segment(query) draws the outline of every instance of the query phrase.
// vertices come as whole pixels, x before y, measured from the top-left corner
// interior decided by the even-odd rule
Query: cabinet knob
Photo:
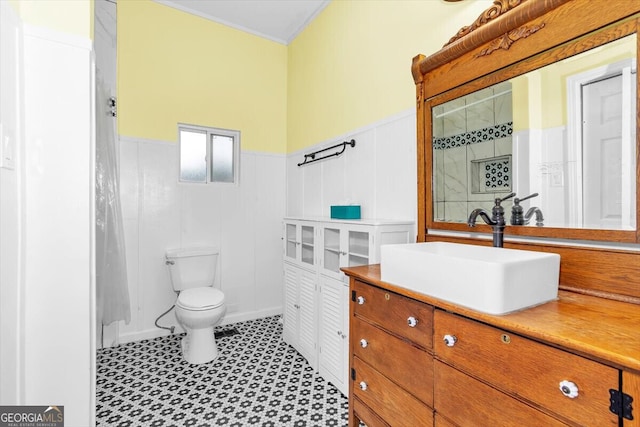
[[[365,302],[365,298],[362,296],[358,296],[357,298],[357,302],[359,305],[363,305]]]
[[[446,334],[443,338],[444,343],[449,347],[453,347],[457,341],[457,337],[453,335]]]
[[[368,345],[368,341],[365,339],[361,339],[360,342],[360,344],[362,348],[366,348]]]
[[[408,326],[413,328],[417,326],[418,322],[418,321],[415,317],[411,316],[409,318],[408,316],[407,322]]]
[[[367,390],[368,387],[366,382],[363,381],[359,383],[359,385],[360,389],[364,391]]]
[[[347,255],[347,252],[345,251],[339,251],[339,254],[342,255]]]
[[[578,386],[574,383],[570,381],[566,380],[564,380],[559,383],[559,387],[563,395],[567,397],[572,399],[577,397],[579,395],[579,391]]]

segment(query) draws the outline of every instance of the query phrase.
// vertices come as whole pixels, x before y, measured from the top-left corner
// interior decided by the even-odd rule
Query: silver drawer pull
[[[411,316],[407,319],[407,323],[409,327],[416,327],[418,323],[418,321],[415,317]]]
[[[361,339],[360,342],[360,344],[362,348],[366,348],[368,345],[368,341],[365,339]]]
[[[445,344],[449,347],[453,347],[457,341],[457,337],[456,336],[447,334],[448,335],[444,335],[443,340]]]
[[[362,296],[358,296],[357,298],[357,302],[359,305],[363,305],[365,302],[365,298]]]
[[[559,388],[564,396],[573,399],[579,396],[579,390],[577,385],[570,381],[564,380],[559,383]]]
[[[363,381],[359,383],[359,386],[362,391],[366,391],[368,387],[366,382]]]

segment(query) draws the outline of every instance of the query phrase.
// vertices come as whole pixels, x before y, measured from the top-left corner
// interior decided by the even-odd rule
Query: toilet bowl
[[[218,356],[218,351],[215,339],[214,328],[222,319],[226,311],[225,298],[224,293],[213,286],[218,255],[218,251],[214,248],[190,248],[170,250],[166,254],[166,263],[169,267],[173,288],[178,294],[175,306],[176,319],[186,332],[181,342],[182,357],[191,364],[200,364],[210,362]]]
[[[224,316],[226,309],[223,293],[216,289],[207,287],[184,290],[180,293],[176,302],[176,319],[187,333],[182,339],[181,343],[183,358],[188,362],[192,364],[208,363],[218,357],[218,351],[215,339],[214,328]]]

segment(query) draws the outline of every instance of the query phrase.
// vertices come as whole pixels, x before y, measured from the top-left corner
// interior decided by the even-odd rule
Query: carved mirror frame
[[[433,162],[431,106],[509,79],[576,54],[638,32],[640,25],[640,2],[611,2],[603,0],[494,0],[493,4],[470,26],[462,28],[441,50],[430,56],[419,55],[413,58],[412,73],[416,86],[418,182],[418,242],[433,240],[466,240],[462,238],[435,236],[428,230],[466,232],[476,236],[480,233],[491,233],[490,227],[483,224],[471,229],[466,224],[434,221],[432,187]],[[584,241],[628,243],[640,243],[640,132],[636,132],[636,230],[616,230],[546,227],[519,227],[507,226],[505,230],[505,247],[546,250],[557,243],[520,242],[512,237],[549,238],[576,241],[575,248],[584,248]],[[575,258],[586,255],[583,249],[571,250],[572,246],[565,243],[560,250],[565,254],[565,286],[569,288],[583,288],[583,278],[598,275]],[[621,285],[614,277],[602,277],[606,283],[602,286],[586,285],[590,293],[619,294],[629,295],[634,302],[640,302],[640,291],[638,284]],[[639,264],[637,252],[626,252],[622,258],[615,261]],[[486,240],[466,239],[472,244],[487,244]],[[626,274],[640,274],[640,267],[632,267]],[[571,272],[586,267],[588,271],[584,274]],[[636,113],[636,131],[640,124],[640,119]],[[625,253],[621,250],[614,253]]]

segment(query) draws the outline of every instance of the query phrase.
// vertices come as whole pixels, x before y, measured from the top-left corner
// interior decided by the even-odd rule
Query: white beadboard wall
[[[178,182],[178,147],[176,143],[129,138],[120,136],[120,164],[121,192],[132,319],[129,325],[121,325],[119,334],[121,343],[168,334],[167,330],[157,329],[154,324],[155,319],[175,302],[176,296],[172,288],[164,256],[166,249],[171,248],[206,245],[219,247],[220,252],[215,284],[225,292],[227,307],[224,324],[281,313],[283,301],[281,222],[285,212],[285,155],[241,151],[240,185],[202,184],[186,184]],[[176,326],[176,333],[181,332],[173,311],[159,321],[162,326]]]
[[[417,214],[416,115],[415,110],[411,109],[340,136],[294,153],[287,156],[287,216],[330,216],[330,205],[345,204],[360,204],[362,218],[398,219],[409,219],[415,222]],[[351,139],[356,139],[356,147],[347,146],[345,152],[341,155],[298,167],[297,164],[303,161],[305,154]],[[319,155],[328,154],[334,151],[328,151]]]

